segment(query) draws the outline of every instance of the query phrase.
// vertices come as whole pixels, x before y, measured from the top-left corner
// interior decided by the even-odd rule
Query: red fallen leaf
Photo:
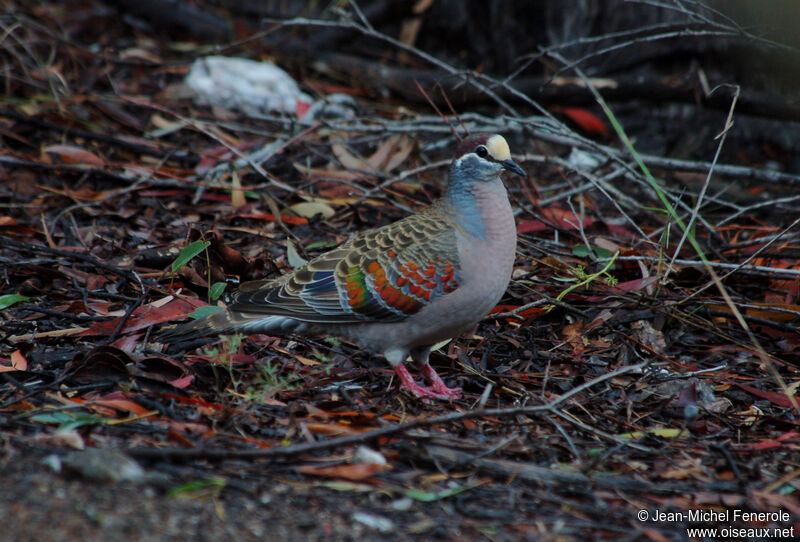
[[[645,277],[620,283],[609,289],[609,293],[621,293],[641,290],[657,282],[659,278],[654,276],[652,277]]]
[[[21,371],[26,371],[28,367],[28,364],[26,359],[20,350],[15,350],[10,357],[11,366],[0,365],[0,372]]]
[[[353,188],[351,185],[339,182],[323,180],[315,183],[314,187],[317,193],[321,198],[330,199],[343,199],[353,197]],[[396,183],[393,188],[398,188]]]
[[[67,276],[76,280],[80,284],[85,285],[87,289],[94,290],[99,288],[110,282],[109,278],[105,276],[95,274],[65,266],[58,266],[58,271]],[[82,312],[87,310],[84,305],[80,311]],[[75,314],[79,314],[80,312],[76,312]]]
[[[518,316],[526,319],[531,317],[536,316],[544,312],[544,309],[539,307],[532,307],[521,311],[517,313]],[[496,305],[490,312],[490,314],[496,314],[513,311],[519,308],[521,306],[509,305]]]
[[[359,434],[370,429],[359,430],[355,429],[345,422],[340,424],[332,423],[310,423],[304,423],[305,428],[312,433],[326,435],[332,435],[339,436]]]
[[[517,233],[521,234],[533,232],[544,231],[551,228],[543,222],[539,220],[528,220],[517,225]]]
[[[311,107],[311,103],[302,101],[298,99],[296,102],[295,113],[298,118],[302,117]]]
[[[41,234],[41,231],[25,226],[20,225],[0,225],[0,233],[5,235],[26,236],[33,237]]]
[[[128,399],[95,399],[90,401],[92,404],[102,406],[108,407],[132,413],[137,416],[142,416],[149,413],[149,410],[134,402]]]
[[[125,352],[132,354],[136,351],[136,349],[141,343],[141,334],[136,334],[128,335],[124,335],[112,343],[112,347],[113,346]]]
[[[65,305],[58,305],[54,310],[65,312],[72,314],[85,314],[89,312],[88,306],[84,303],[82,299],[77,299]]]
[[[784,441],[792,439],[796,439],[800,438],[800,432],[794,431],[790,431],[776,438],[772,439],[763,440],[757,443],[751,444],[744,447],[745,449],[758,450],[770,449],[782,446]]]
[[[168,428],[166,435],[167,440],[173,442],[177,442],[181,446],[187,448],[195,448],[195,443],[191,440],[187,438],[182,435],[174,428]]]
[[[764,391],[744,384],[736,383],[736,386],[749,393],[767,400],[776,405],[785,408],[790,408],[793,406],[788,396],[782,393]]]
[[[229,247],[225,242],[222,236],[219,232],[213,232],[212,244],[210,248],[217,253],[222,262],[223,268],[235,274],[241,275],[247,269],[247,263],[243,256],[236,250]]]
[[[570,210],[562,209],[558,207],[549,207],[541,211],[544,216],[558,227],[565,229],[577,229],[579,225],[586,228],[592,225],[596,220],[592,218],[586,217],[581,220]]]
[[[174,387],[179,389],[183,389],[187,387],[192,383],[194,379],[194,375],[186,375],[186,376],[167,382]]]
[[[151,304],[142,306],[135,309],[120,333],[131,333],[158,324],[181,318],[192,312],[197,308],[206,304],[198,299],[186,298],[176,298],[162,306],[155,306]],[[79,335],[85,336],[107,336],[111,334],[119,323],[120,317],[113,320],[93,323],[88,329]]]
[[[11,355],[11,361],[12,365],[16,370],[25,371],[28,367],[28,363],[26,359],[20,350],[15,350]]]
[[[230,202],[230,194],[226,193],[222,193],[207,191],[205,191],[202,195],[200,199],[204,201],[210,201],[222,203],[226,203],[226,204]]]
[[[262,449],[269,449],[273,447],[273,443],[264,442],[256,439],[244,437],[235,437],[231,436],[231,440],[236,442],[240,442],[247,443]]]
[[[567,107],[553,107],[552,111],[556,113],[560,113],[571,121],[587,134],[594,135],[599,135],[605,137],[610,134],[604,122],[595,114],[583,108]]]
[[[276,216],[271,213],[237,213],[226,216],[225,219],[242,218],[248,218],[258,220],[263,220],[268,222],[272,222],[276,221]],[[281,215],[280,217],[283,222],[288,224],[299,225],[308,224],[308,219],[301,217],[286,215]]]
[[[51,154],[56,156],[66,163],[90,165],[90,166],[101,167],[105,166],[104,160],[95,154],[80,147],[69,145],[49,145],[42,150],[46,153]]]
[[[162,393],[163,397],[171,399],[183,403],[196,405],[215,410],[223,410],[226,408],[224,406],[209,402],[199,398],[190,397],[186,397],[182,395],[175,394],[169,393]]]
[[[296,471],[306,474],[321,476],[325,476],[342,478],[353,481],[363,480],[370,477],[378,472],[391,469],[390,465],[373,463],[357,463],[359,464],[342,465],[321,467],[309,466],[299,466]]]

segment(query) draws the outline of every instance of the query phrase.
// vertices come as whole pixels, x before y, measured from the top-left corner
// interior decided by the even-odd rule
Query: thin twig
[[[703,204],[704,198],[711,181],[712,176],[728,134],[733,125],[733,115],[740,92],[740,87],[736,85],[735,92],[723,130],[719,137],[720,140],[713,159],[698,197],[690,218],[674,251],[673,256],[663,274],[661,281],[665,283],[673,268],[674,262],[680,253],[682,247],[693,227],[699,211]]]
[[[737,271],[750,271],[767,273],[782,276],[796,277],[800,276],[800,269],[782,268],[763,266],[723,263],[725,262],[710,262],[706,263],[699,260],[676,259],[675,263],[680,265],[702,267],[707,265],[710,267],[720,269],[731,269]],[[658,259],[654,257],[644,256],[620,256],[617,260],[624,261],[640,261],[657,263]],[[605,262],[610,260],[610,258],[599,258],[598,262]],[[800,219],[797,219],[790,227],[796,225]]]

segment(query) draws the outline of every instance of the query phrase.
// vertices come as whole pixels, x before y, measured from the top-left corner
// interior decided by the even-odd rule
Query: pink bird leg
[[[415,382],[413,378],[405,366],[401,362],[393,368],[401,381],[401,385],[407,389],[416,397],[431,397],[443,400],[448,400],[460,397],[461,393],[461,388],[448,388],[435,371],[429,364],[425,364],[423,370],[424,376],[430,380],[432,384],[430,387],[421,386]]]
[[[429,363],[426,363],[421,366],[422,375],[431,383],[431,389],[436,392],[445,396],[455,398],[460,398],[462,390],[460,387],[448,388],[441,378],[435,370]]]

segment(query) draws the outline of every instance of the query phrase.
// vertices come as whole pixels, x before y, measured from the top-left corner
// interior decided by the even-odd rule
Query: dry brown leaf
[[[335,477],[354,481],[366,479],[379,472],[391,469],[388,465],[364,463],[359,464],[339,465],[326,467],[302,466],[297,468],[298,472],[311,475]]]
[[[231,183],[232,188],[231,197],[231,204],[234,209],[238,209],[242,207],[246,204],[246,198],[245,193],[242,187],[239,176],[235,171],[232,176]]]
[[[77,327],[65,329],[19,335],[8,337],[8,342],[13,342],[28,341],[47,337],[51,338],[75,335],[82,333],[88,330],[90,328]]]
[[[98,167],[104,167],[105,163],[103,159],[97,155],[81,147],[70,145],[64,145],[58,144],[46,146],[43,150],[44,155],[52,155],[58,157],[61,161],[65,163]],[[45,161],[46,159],[43,155]]]
[[[389,173],[405,162],[410,154],[414,147],[414,143],[412,139],[407,136],[403,135],[398,137],[397,142],[397,148],[392,156],[388,160],[385,165],[384,172]]]
[[[376,170],[367,161],[352,154],[344,145],[338,144],[332,144],[332,151],[333,153],[343,166],[349,170],[364,171],[371,171]]]
[[[11,354],[10,358],[11,366],[0,365],[0,373],[4,372],[19,371],[24,371],[28,369],[28,364],[26,359],[20,350],[16,350]]]
[[[298,215],[307,219],[319,215],[326,219],[331,217],[335,214],[335,210],[326,202],[319,199],[300,202],[290,206],[291,210]]]

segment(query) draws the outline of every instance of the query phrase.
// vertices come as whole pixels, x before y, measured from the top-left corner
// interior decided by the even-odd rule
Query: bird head
[[[511,154],[508,144],[503,136],[495,134],[480,136],[466,140],[460,144],[458,156],[453,163],[452,175],[454,178],[469,179],[476,181],[491,181],[497,178],[500,172],[506,169],[527,178],[525,171],[511,159]]]

